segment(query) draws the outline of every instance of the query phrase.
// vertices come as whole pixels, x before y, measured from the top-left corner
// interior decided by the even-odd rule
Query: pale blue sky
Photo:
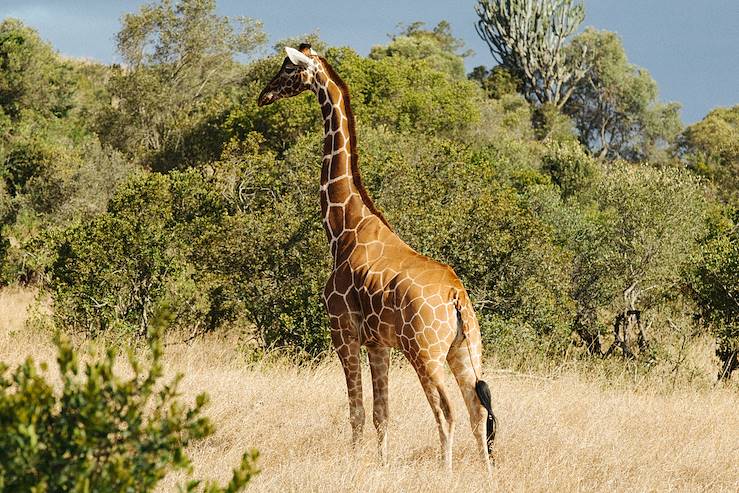
[[[614,31],[621,35],[630,61],[649,70],[658,83],[662,101],[677,101],[683,104],[683,120],[687,123],[698,121],[713,107],[739,104],[739,0],[585,0],[587,16],[583,25]],[[380,0],[376,1],[326,0],[315,2],[292,0],[249,1],[218,0],[219,12],[228,15],[246,15],[262,20],[271,41],[316,31],[331,45],[348,45],[365,55],[373,44],[386,43],[388,33],[396,31],[396,24],[421,20],[432,26],[444,18],[450,22],[455,35],[462,38],[476,53],[466,61],[468,69],[481,64],[490,66],[493,61],[485,45],[474,31],[474,0]],[[111,0],[0,0],[0,17],[15,16],[35,28],[62,53],[70,56],[91,58],[106,62],[116,61],[113,38],[120,26],[120,15],[134,10],[146,1],[136,0],[115,1]]]

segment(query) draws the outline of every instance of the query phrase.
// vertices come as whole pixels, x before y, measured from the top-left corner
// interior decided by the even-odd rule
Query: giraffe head
[[[318,56],[309,44],[303,43],[297,50],[290,47],[285,48],[287,55],[279,71],[261,93],[258,99],[258,105],[262,106],[270,104],[280,99],[294,96],[314,86],[315,78],[320,66]]]

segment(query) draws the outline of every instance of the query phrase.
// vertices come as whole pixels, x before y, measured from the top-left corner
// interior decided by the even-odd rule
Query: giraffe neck
[[[354,235],[344,235],[359,218],[375,214],[385,225],[389,227],[383,216],[375,207],[362,184],[357,164],[356,138],[348,91],[345,85],[330,68],[318,79],[315,89],[321,109],[324,122],[324,142],[320,189],[321,210],[324,227],[331,247],[332,255],[336,256],[341,240]]]

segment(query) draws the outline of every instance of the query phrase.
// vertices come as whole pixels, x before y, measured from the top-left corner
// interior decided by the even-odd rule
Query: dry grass
[[[390,438],[390,467],[384,468],[376,461],[374,431],[369,418],[363,446],[353,454],[348,447],[350,433],[342,371],[334,359],[307,370],[284,364],[250,365],[229,343],[215,337],[189,346],[170,346],[166,358],[169,369],[186,373],[181,386],[188,399],[205,390],[213,398],[208,412],[218,428],[215,435],[190,449],[197,476],[225,479],[246,448],[259,448],[262,473],[253,481],[252,491],[387,491],[462,492],[487,490],[458,391],[453,392],[455,409],[460,421],[455,436],[454,475],[445,474],[437,462],[438,438],[432,416],[411,368],[399,362],[392,367],[390,378],[391,413]],[[487,373],[500,423],[494,485],[500,491],[739,491],[739,397],[735,386],[695,388],[680,386],[673,390],[654,382],[636,387],[625,385],[610,387],[599,376],[566,373],[550,379],[524,376],[488,369]],[[47,338],[19,329],[24,320],[24,307],[33,296],[24,292],[0,292],[0,361],[17,362],[30,352],[39,360],[54,357]],[[171,491],[183,478],[173,474],[162,483],[161,491]],[[369,377],[365,375],[366,408],[371,416]]]

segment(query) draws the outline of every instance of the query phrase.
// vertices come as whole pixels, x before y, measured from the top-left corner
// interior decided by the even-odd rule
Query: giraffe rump
[[[487,410],[486,432],[488,453],[492,455],[492,448],[496,433],[497,421],[492,409],[491,394],[488,384],[482,380],[477,380],[475,387],[476,392],[479,399],[484,408]]]

